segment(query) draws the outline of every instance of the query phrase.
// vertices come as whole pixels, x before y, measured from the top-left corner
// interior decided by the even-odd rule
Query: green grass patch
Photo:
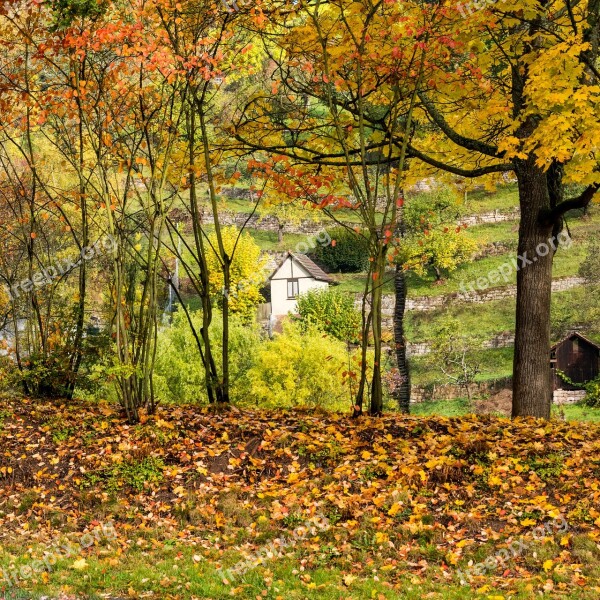
[[[417,403],[411,405],[411,414],[418,416],[427,416],[436,415],[450,417],[456,417],[474,412],[472,406],[466,398],[459,398],[459,399],[436,401],[428,401]]]
[[[470,214],[479,214],[498,210],[507,212],[517,207],[519,203],[518,188],[516,182],[504,185],[498,186],[495,191],[479,190],[468,192],[464,208],[464,212]]]
[[[226,599],[232,597],[251,599],[258,598],[312,600],[382,600],[434,598],[444,600],[507,598],[522,600],[532,598],[533,586],[525,579],[512,583],[509,596],[487,575],[476,577],[470,586],[460,585],[458,568],[449,567],[448,578],[443,576],[438,557],[429,557],[430,565],[417,576],[411,574],[407,565],[402,562],[381,557],[379,552],[366,552],[361,563],[358,559],[352,564],[347,556],[332,553],[327,545],[316,541],[308,555],[295,548],[287,548],[285,556],[272,558],[250,569],[233,581],[225,583],[217,568],[217,564],[242,559],[242,555],[229,553],[217,560],[201,549],[194,549],[175,540],[154,540],[152,545],[132,546],[127,552],[117,555],[114,548],[96,548],[65,560],[59,560],[51,571],[22,582],[19,588],[13,588],[2,597],[15,600],[38,599],[44,596],[57,596],[66,590],[78,597],[98,599],[109,594],[113,597],[144,597],[150,592],[159,597]],[[539,569],[542,558],[557,556],[547,548],[536,548],[536,556],[525,556],[534,571]],[[596,599],[590,587],[578,589],[569,588],[568,597],[577,600]],[[577,551],[583,556],[597,557],[592,540],[587,538],[578,541]],[[2,567],[27,565],[26,556],[16,561],[4,553],[0,559]],[[556,593],[545,593],[540,589],[535,598],[557,598]],[[82,569],[73,567],[83,557],[86,562]],[[493,555],[495,547],[489,544],[486,553]],[[423,545],[423,557],[427,561],[427,546]],[[539,579],[535,588],[541,587]]]
[[[130,461],[119,463],[103,469],[86,473],[82,483],[82,488],[94,488],[100,485],[104,486],[108,491],[114,493],[125,486],[127,486],[138,492],[143,491],[147,485],[162,481],[163,477],[163,471],[165,466],[161,458],[151,457],[147,457],[137,461]]]
[[[428,401],[411,404],[411,415],[424,417],[433,416],[460,417],[474,412],[474,407],[465,397],[456,399]],[[581,403],[569,405],[552,406],[552,414],[554,418],[564,419],[570,422],[600,422],[600,408],[591,408]],[[556,475],[560,474],[562,467],[562,459],[554,455],[550,455],[538,463],[532,464],[534,470],[540,469],[540,476],[552,479]]]
[[[485,349],[477,352],[477,358],[480,362],[482,366],[482,372],[476,377],[476,381],[481,382],[503,378],[510,375],[512,371],[513,355],[513,347],[508,348],[490,349]],[[417,356],[410,359],[411,375],[411,383],[422,386],[440,385],[448,382],[441,371],[431,366],[430,359],[426,356]]]

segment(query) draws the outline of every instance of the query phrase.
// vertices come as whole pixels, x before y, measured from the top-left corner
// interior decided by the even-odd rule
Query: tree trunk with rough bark
[[[516,329],[513,376],[513,395],[512,416],[531,416],[549,418],[552,396],[549,355],[550,343],[550,319],[552,266],[556,243],[553,237],[552,225],[544,222],[543,215],[552,208],[545,173],[535,165],[535,157],[516,162],[516,171],[519,188],[521,215],[519,231],[518,256],[516,260],[517,276]]]
[[[398,402],[399,408],[403,413],[408,414],[410,411],[410,376],[409,367],[406,349],[406,342],[404,334],[404,319],[406,304],[407,289],[405,272],[401,265],[396,265],[395,278],[394,338],[398,372],[401,381],[395,390],[395,396]]]

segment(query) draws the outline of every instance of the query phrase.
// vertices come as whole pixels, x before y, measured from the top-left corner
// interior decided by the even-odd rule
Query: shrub
[[[585,390],[586,394],[584,398],[584,403],[588,406],[595,408],[600,407],[600,376],[598,376],[594,379],[584,383],[577,383],[572,380],[562,371],[557,369],[556,373],[564,382],[576,388]]]
[[[586,256],[579,269],[579,275],[585,278],[589,283],[600,284],[600,237],[594,236],[589,242]]]
[[[158,399],[170,402],[196,402],[200,399],[205,401],[205,372],[199,355],[194,337],[189,326],[184,311],[174,314],[173,325],[159,332],[156,363],[154,373],[154,384]],[[231,397],[234,402],[245,397],[248,393],[249,383],[247,376],[260,341],[258,325],[245,323],[242,318],[231,315],[230,320],[230,359]],[[215,313],[210,331],[210,335],[215,353],[215,360],[220,363],[222,327],[220,313]],[[198,331],[201,327],[201,311],[192,313],[192,318]]]
[[[404,209],[404,222],[409,232],[421,231],[427,222],[433,226],[454,222],[460,218],[464,210],[463,202],[454,190],[448,187],[439,187],[427,193],[420,193],[409,198]]]
[[[361,315],[355,308],[352,296],[333,289],[315,289],[301,295],[298,299],[298,310],[301,325],[304,329],[315,326],[322,331],[342,341],[356,342],[360,333]]]
[[[406,269],[413,269],[421,278],[432,271],[439,281],[443,275],[456,270],[460,265],[471,260],[478,247],[475,241],[465,236],[463,232],[446,227],[438,227],[431,229],[425,229],[422,234],[416,233],[409,236],[403,240],[399,252],[399,259]]]
[[[309,255],[325,269],[331,272],[343,272],[341,273],[366,271],[368,267],[370,254],[369,251],[368,240],[361,235],[345,228],[336,228],[327,232],[333,242],[327,245],[318,245]]]
[[[273,339],[262,344],[257,353],[256,362],[248,374],[250,382],[250,399],[258,405],[269,407],[287,407],[305,405],[320,406],[333,410],[347,409],[350,405],[350,400],[347,375],[348,365],[348,354],[344,343],[325,335],[314,326],[301,327],[298,323],[284,322],[283,333],[275,335]]]
[[[246,230],[242,235],[234,225],[222,229],[223,242],[225,249],[230,256],[235,252],[230,269],[230,279],[229,306],[231,314],[238,314],[247,322],[251,322],[255,318],[257,306],[263,299],[260,293],[260,288],[264,282],[264,274],[266,263],[266,258],[261,256],[261,249]],[[219,307],[222,307],[224,280],[220,260],[213,249],[206,252],[206,258],[210,275],[209,279],[211,295],[217,298]],[[209,240],[211,249],[219,248],[216,233],[210,233]]]
[[[596,408],[600,406],[600,377],[596,377],[594,380],[590,381],[585,385],[586,395],[584,400],[587,405],[591,407],[596,407]]]

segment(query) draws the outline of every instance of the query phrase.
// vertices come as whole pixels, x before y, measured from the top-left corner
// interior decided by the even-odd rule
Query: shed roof
[[[304,254],[299,254],[288,252],[276,268],[269,278],[269,281],[279,271],[287,259],[291,257],[293,261],[295,261],[316,280],[323,281],[329,283],[334,283],[335,281],[332,277],[323,271],[320,267]]]
[[[566,336],[566,337],[555,344],[551,348],[551,350],[554,350],[565,342],[575,337],[576,337],[584,341],[588,344],[600,351],[600,346],[588,338],[578,332],[572,332]]]

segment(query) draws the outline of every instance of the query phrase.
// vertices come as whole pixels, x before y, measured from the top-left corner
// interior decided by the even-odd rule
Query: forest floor
[[[165,407],[136,425],[127,425],[114,407],[103,403],[43,403],[21,397],[2,397],[0,407],[0,598],[243,598],[420,599],[596,598],[600,597],[600,423],[517,420],[488,416],[434,417],[387,415],[379,419],[347,417],[310,410],[255,412],[233,409],[216,413],[195,407]]]

